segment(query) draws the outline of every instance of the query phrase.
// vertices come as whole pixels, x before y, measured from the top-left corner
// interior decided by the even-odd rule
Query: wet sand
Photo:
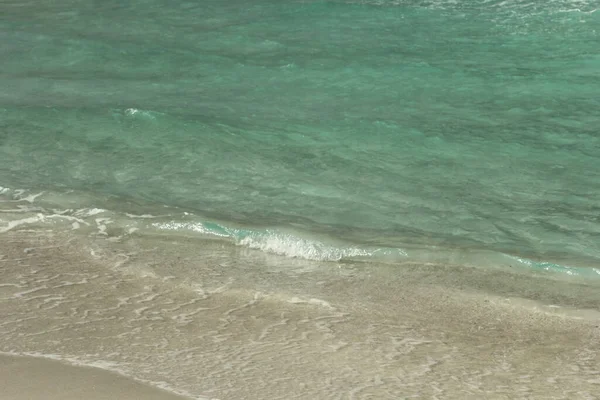
[[[21,354],[59,355],[66,362],[81,365],[106,365],[123,375],[199,399],[396,399],[400,398],[477,399],[593,399],[600,391],[600,337],[597,287],[578,281],[492,270],[433,265],[387,265],[312,262],[276,257],[215,241],[169,236],[91,237],[45,230],[12,230],[0,236],[0,351]],[[110,373],[100,375],[98,386],[114,379],[124,386],[115,394],[135,394],[147,388]],[[69,372],[38,379],[37,390],[74,383]],[[43,376],[53,362],[25,360]],[[63,367],[57,370],[81,372],[90,380],[95,370]],[[1,371],[2,379],[10,381],[18,365]],[[13,392],[20,392],[29,378],[11,382]],[[71,389],[81,394],[91,385]]]
[[[139,383],[120,375],[99,368],[79,367],[71,366],[60,362],[47,359],[31,357],[16,357],[4,355],[0,355],[0,398],[4,400],[149,400],[184,400],[185,398],[150,386]]]

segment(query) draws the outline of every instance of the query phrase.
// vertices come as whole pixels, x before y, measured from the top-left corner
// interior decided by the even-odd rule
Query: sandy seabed
[[[0,352],[1,399],[167,399],[183,397],[201,399],[596,399],[600,391],[600,335],[599,290],[596,284],[552,275],[440,265],[387,265],[352,263],[323,263],[277,257],[214,240],[170,236],[134,235],[127,238],[96,235],[89,236],[27,226],[17,227],[0,234]],[[14,357],[6,354],[38,357]]]

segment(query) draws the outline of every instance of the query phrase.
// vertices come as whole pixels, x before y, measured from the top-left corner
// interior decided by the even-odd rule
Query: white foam
[[[14,299],[15,298],[19,298],[24,296],[25,295],[36,292],[42,290],[49,288],[46,286],[48,285],[44,285],[37,287],[24,291],[13,294]]]
[[[175,231],[184,230],[192,231],[198,233],[214,236],[223,237],[232,237],[228,234],[223,234],[209,229],[205,227],[202,223],[178,222],[168,222],[166,223],[153,223],[152,226],[158,229]]]
[[[29,196],[19,199],[22,201],[26,201],[30,203],[33,203],[37,197],[41,196],[44,192],[42,192],[35,194],[30,194]]]
[[[269,232],[266,234],[251,235],[239,240],[238,244],[246,246],[252,249],[258,249],[266,252],[289,257],[320,261],[338,261],[344,258],[359,257],[367,257],[373,254],[371,251],[359,248],[352,247],[340,248],[327,245],[320,242],[300,238],[293,235],[277,233],[278,232]]]
[[[317,298],[303,299],[297,297],[293,297],[287,301],[289,302],[287,303],[298,304],[305,304],[314,305],[330,309],[334,309],[334,307],[328,302],[324,300],[318,299]]]
[[[237,229],[222,228],[222,232],[207,228],[204,224],[197,222],[168,222],[164,223],[152,223],[152,227],[162,230],[181,231],[189,231],[206,235],[235,239],[237,245],[291,258],[297,258],[316,261],[337,261],[350,258],[367,258],[374,255],[383,256],[389,255],[380,249],[369,249],[354,247],[338,247],[315,240],[305,239],[293,234],[284,233],[273,230],[262,231],[246,234],[242,231]],[[395,254],[406,257],[407,253],[397,248]]]
[[[49,215],[46,217],[51,219],[54,218],[64,219],[70,221],[74,221],[74,223],[82,224],[90,226],[88,225],[90,224],[80,218],[75,217],[73,216],[58,214],[52,214],[54,215]]]
[[[7,201],[14,202],[20,202],[25,201],[30,203],[34,202],[36,198],[44,194],[45,192],[41,192],[25,196],[26,190],[22,189],[18,189],[16,190],[12,190],[13,195],[13,199]],[[0,186],[0,194],[8,194],[11,190],[10,188]]]
[[[21,225],[28,224],[36,223],[37,222],[44,221],[45,218],[43,214],[40,213],[35,216],[31,217],[25,218],[18,220],[9,221],[7,225],[5,227],[1,227],[0,229],[0,233],[4,233],[9,231]]]
[[[99,234],[107,236],[109,234],[106,232],[107,226],[107,224],[111,223],[113,221],[109,218],[96,218],[95,221],[98,228]]]
[[[127,213],[125,213],[126,216],[130,218],[136,218],[147,219],[156,218],[159,216],[155,216],[150,214],[143,214],[139,215]]]
[[[0,212],[5,213],[19,213],[30,212],[34,210],[35,210],[35,208],[31,208],[26,206],[18,205],[16,209],[4,209],[0,210]]]
[[[154,120],[155,118],[154,114],[157,114],[155,113],[150,111],[137,109],[135,108],[127,108],[129,109],[125,109],[125,115],[132,117],[142,117]]]
[[[95,208],[90,208],[88,209],[82,209],[75,212],[75,214],[84,217],[88,217],[103,213],[107,211],[105,209]]]

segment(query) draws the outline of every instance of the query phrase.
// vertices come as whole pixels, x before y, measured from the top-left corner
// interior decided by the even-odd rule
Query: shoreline
[[[483,247],[469,247],[448,243],[443,246],[433,243],[396,243],[397,247],[381,244],[371,245],[358,241],[350,234],[295,229],[265,225],[247,226],[235,221],[204,216],[193,211],[171,206],[140,202],[134,199],[105,196],[92,192],[71,191],[64,193],[53,190],[17,190],[0,186],[0,212],[7,223],[0,227],[0,234],[21,230],[51,228],[55,230],[71,231],[75,234],[101,236],[119,239],[137,235],[216,241],[291,259],[299,259],[311,262],[356,263],[398,265],[426,265],[494,269],[508,273],[537,274],[554,279],[580,279],[600,284],[600,271],[597,267],[598,260],[593,257],[573,254],[569,257],[518,251],[513,252]]]
[[[97,367],[85,366],[76,366],[44,357],[36,357],[25,355],[10,355],[3,353],[0,357],[0,386],[2,391],[0,398],[8,400],[136,400],[190,400],[191,398],[178,395],[162,389],[141,383],[123,375]]]
[[[597,388],[599,313],[595,308],[599,295],[595,286],[479,269],[407,265],[402,266],[325,263],[288,259],[217,242],[177,237],[135,235],[117,240],[71,232],[14,230],[0,236],[0,308],[6,312],[0,318],[0,352],[28,354],[56,354],[86,365],[115,363],[124,375],[143,382],[159,382],[182,393],[218,399],[262,398],[280,400],[341,397],[360,392],[371,398],[433,397],[475,399],[529,398],[588,399]]]

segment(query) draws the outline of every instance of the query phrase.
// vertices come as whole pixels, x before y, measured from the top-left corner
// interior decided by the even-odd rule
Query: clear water
[[[469,398],[592,399],[598,391],[600,273],[600,8],[596,0],[415,1],[167,0],[96,1],[66,0],[40,1],[4,0],[0,2],[0,365],[4,354],[29,355],[107,369],[197,399]]]
[[[600,12],[594,1],[267,1],[76,1],[34,2],[5,0],[0,6],[0,182],[6,200],[24,195],[15,189],[55,193],[44,208],[98,207],[122,216],[146,213],[162,217],[146,224],[135,218],[122,223],[127,226],[225,237],[247,246],[289,256],[328,260],[350,258],[488,263],[506,267],[513,263],[572,272],[571,266],[596,267],[600,262]],[[90,200],[77,205],[76,194]]]

